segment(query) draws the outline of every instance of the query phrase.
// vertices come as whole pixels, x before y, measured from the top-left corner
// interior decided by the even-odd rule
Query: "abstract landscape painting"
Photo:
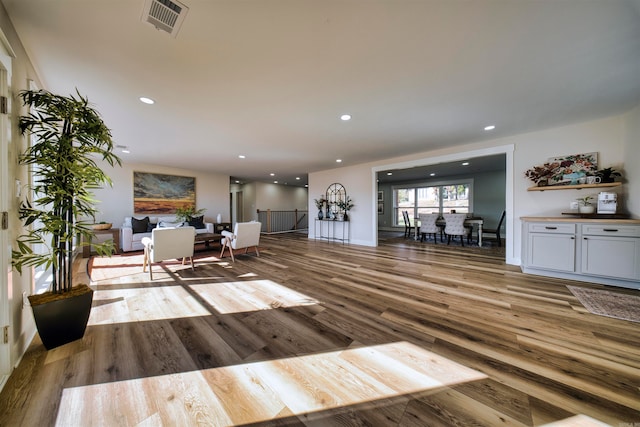
[[[191,205],[195,206],[195,178],[142,172],[134,172],[133,184],[134,194],[134,214],[173,214],[178,207]]]

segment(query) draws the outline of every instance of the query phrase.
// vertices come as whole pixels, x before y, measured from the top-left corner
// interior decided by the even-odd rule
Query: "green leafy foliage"
[[[195,205],[186,205],[177,208],[175,213],[176,219],[183,222],[188,221],[195,217],[202,215],[206,210],[205,208],[195,209]]]
[[[24,266],[44,266],[53,269],[52,291],[59,293],[71,290],[73,243],[77,238],[86,243],[94,234],[91,224],[95,222],[95,215],[97,211],[91,190],[112,184],[111,180],[97,165],[96,160],[101,159],[111,165],[121,165],[121,161],[113,152],[114,147],[110,131],[104,123],[97,111],[90,106],[88,100],[80,95],[65,97],[42,91],[23,91],[19,95],[25,105],[31,109],[28,115],[20,117],[19,128],[22,134],[28,134],[33,142],[20,157],[20,164],[29,165],[35,179],[31,186],[34,196],[32,201],[24,200],[19,209],[19,218],[24,222],[25,232],[17,238],[17,248],[12,253],[12,265],[20,274]],[[113,248],[110,242],[94,246],[100,255],[110,254]],[[34,244],[43,244],[47,251],[33,252]]]

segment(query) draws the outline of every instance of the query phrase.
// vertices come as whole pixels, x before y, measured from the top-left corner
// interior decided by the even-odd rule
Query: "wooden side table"
[[[106,230],[94,230],[94,233],[96,236],[101,235],[110,235],[114,245],[114,253],[117,254],[119,253],[119,248],[120,244],[119,239],[119,228],[113,228]],[[91,246],[92,240],[90,237],[86,246],[83,246],[83,258],[89,258],[91,255]]]

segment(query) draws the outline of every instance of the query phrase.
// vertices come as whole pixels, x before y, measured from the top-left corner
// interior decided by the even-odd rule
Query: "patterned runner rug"
[[[636,322],[640,322],[640,296],[619,293],[603,290],[591,289],[572,286],[567,286],[571,292],[585,307],[590,312],[598,315]]]

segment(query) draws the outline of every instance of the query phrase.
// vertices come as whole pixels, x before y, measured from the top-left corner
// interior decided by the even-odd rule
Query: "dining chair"
[[[460,236],[461,245],[464,246],[464,238],[469,237],[469,233],[468,229],[464,226],[464,222],[466,218],[466,214],[462,213],[461,214],[455,213],[456,214],[449,213],[447,214],[442,214],[445,221],[445,229],[444,231],[447,236],[447,244],[450,244],[451,236]]]
[[[423,242],[428,235],[433,234],[434,243],[437,243],[437,235],[441,229],[436,224],[439,214],[419,214],[420,226],[419,230],[420,236],[420,241]]]
[[[502,214],[499,221],[498,225],[495,229],[487,228],[483,228],[483,234],[491,234],[495,235],[498,243],[498,246],[501,247],[501,228],[504,221],[506,215],[506,211],[503,210]]]
[[[405,228],[404,237],[410,237],[413,230],[413,228],[411,225],[409,213],[406,209],[405,211],[402,211],[404,223],[405,223]]]

